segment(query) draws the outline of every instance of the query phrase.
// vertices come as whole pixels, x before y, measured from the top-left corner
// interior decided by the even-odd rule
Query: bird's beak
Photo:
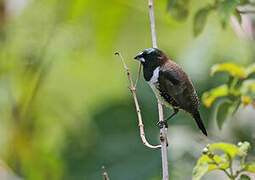
[[[137,55],[133,58],[142,62],[145,62],[145,60],[142,56],[143,52],[141,52],[137,54]]]

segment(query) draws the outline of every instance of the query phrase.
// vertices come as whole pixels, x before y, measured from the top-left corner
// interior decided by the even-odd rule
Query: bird
[[[191,81],[187,74],[183,70],[180,66],[173,61],[169,59],[167,55],[162,51],[156,48],[148,48],[138,53],[133,59],[140,61],[142,65],[143,69],[143,74],[145,81],[149,84],[160,103],[164,105],[169,108],[173,108],[173,113],[162,121],[160,121],[156,124],[162,129],[164,124],[167,128],[167,121],[172,118],[178,113],[180,109],[185,111],[189,113],[195,120],[199,128],[203,134],[207,136],[207,132],[200,115],[199,110],[199,102],[197,94]]]

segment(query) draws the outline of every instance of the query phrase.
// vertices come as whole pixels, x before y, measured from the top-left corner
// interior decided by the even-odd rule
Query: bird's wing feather
[[[169,71],[162,71],[162,75],[174,85],[178,85],[180,82],[178,78],[179,77],[175,77],[177,76],[175,75]]]
[[[182,93],[185,87],[185,82],[181,80],[180,72],[179,72],[175,69],[161,69],[159,73],[159,79],[161,85],[162,85],[161,89],[166,91],[172,96]]]
[[[161,89],[174,99],[177,104],[183,109],[189,112],[194,110],[193,109],[193,105],[196,110],[198,103],[197,97],[191,82],[185,72],[176,64],[174,64],[174,66],[170,64],[166,64],[166,66],[161,69],[159,73],[159,80],[161,85]]]

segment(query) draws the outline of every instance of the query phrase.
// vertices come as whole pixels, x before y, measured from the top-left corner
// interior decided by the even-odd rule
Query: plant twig
[[[139,77],[140,67],[139,70],[138,75],[135,86],[134,87],[133,81],[132,81],[130,72],[120,52],[114,52],[116,53],[114,54],[119,56],[126,71],[127,77],[128,75],[128,80],[130,85],[130,89],[133,97],[136,108],[138,118],[139,126],[138,124],[140,131],[140,136],[142,140],[143,144],[149,148],[154,149],[160,149],[161,147],[161,145],[155,145],[157,146],[152,145],[147,141],[144,130],[144,126],[143,124],[141,112],[138,102],[136,94],[136,86],[139,79]]]
[[[104,180],[109,180],[109,177],[107,172],[106,171],[104,166],[102,166],[103,173],[102,174]]]
[[[139,65],[138,73],[136,81],[135,86],[134,85],[135,89],[136,89],[139,79],[141,71],[141,62]]]
[[[151,29],[152,39],[152,43],[154,48],[157,48],[157,40],[156,35],[155,20],[154,13],[153,0],[148,0],[149,11],[150,19]]]
[[[167,132],[165,126],[165,125],[162,126],[164,127],[160,129],[160,138],[161,146],[162,164],[162,172],[163,176],[162,179],[164,180],[168,180],[169,178],[168,171],[168,167],[167,150],[167,143],[168,145],[167,139],[167,135],[166,137]],[[151,28],[152,40],[153,48],[157,48],[157,40],[156,35],[155,20],[154,13],[153,0],[148,0],[149,11]],[[158,103],[158,107],[159,117],[159,121],[163,121],[163,109],[162,105],[159,100]]]
[[[254,14],[255,12],[255,10],[244,10],[236,9],[236,11],[240,14]]]
[[[225,172],[226,175],[232,180],[234,178],[230,175],[232,174],[229,174],[227,170],[223,169],[220,169],[224,172]]]

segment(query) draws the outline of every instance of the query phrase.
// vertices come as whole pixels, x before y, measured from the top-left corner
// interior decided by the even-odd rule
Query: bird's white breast
[[[168,107],[172,107],[161,95],[160,91],[159,90],[159,84],[158,80],[159,76],[159,69],[161,68],[157,67],[153,72],[153,76],[151,78],[148,83],[149,83],[150,86],[155,94],[157,98],[161,103],[166,105]]]
[[[154,83],[153,84],[158,82],[159,72],[160,67],[158,67],[153,71],[153,75],[149,81],[150,83]]]

